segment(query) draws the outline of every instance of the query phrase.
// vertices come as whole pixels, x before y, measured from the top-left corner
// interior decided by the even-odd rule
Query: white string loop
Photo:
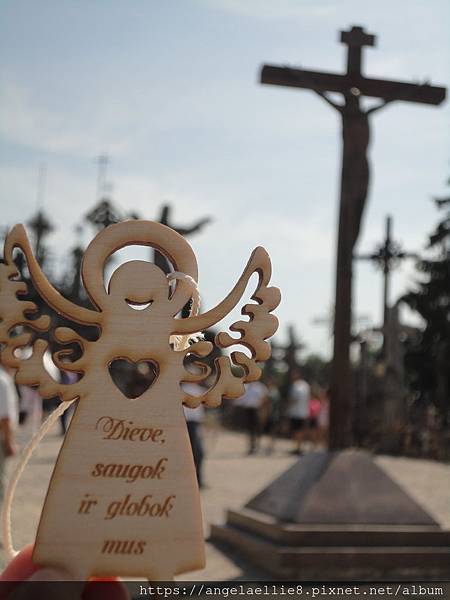
[[[73,403],[76,399],[68,401],[62,401],[58,406],[47,418],[36,433],[26,445],[23,450],[20,459],[13,472],[9,480],[6,488],[2,510],[1,518],[3,537],[3,546],[8,561],[10,561],[19,553],[13,548],[11,522],[11,510],[15,492],[18,482],[30,459],[35,449],[42,439],[54,425],[56,421]],[[200,295],[196,281],[190,276],[181,272],[175,271],[167,274],[168,281],[178,279],[183,281],[191,287],[192,293],[192,304],[190,310],[190,316],[197,316],[200,308]],[[191,340],[196,340],[202,334],[198,333],[183,335],[175,335],[171,336],[170,340],[174,345],[175,350],[180,351],[188,348]]]
[[[37,432],[26,445],[23,450],[19,461],[15,468],[6,488],[2,510],[2,519],[3,541],[4,551],[9,562],[19,553],[13,548],[11,526],[11,511],[13,499],[17,484],[33,452],[41,440],[52,427],[56,421],[70,406],[75,400],[61,402],[58,406],[47,418],[42,424]]]
[[[177,271],[166,274],[169,281],[176,279],[182,280],[191,287],[192,295],[192,303],[189,316],[197,316],[199,312],[201,300],[197,282],[190,275]],[[175,335],[171,336],[170,340],[174,345],[174,349],[178,351],[187,349],[191,340],[196,340],[201,336],[201,332],[184,335]]]

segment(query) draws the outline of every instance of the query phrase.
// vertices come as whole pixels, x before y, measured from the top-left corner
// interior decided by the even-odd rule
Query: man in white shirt
[[[299,370],[294,370],[292,374],[292,383],[289,391],[287,415],[290,419],[291,430],[296,444],[293,452],[297,454],[302,454],[302,445],[305,433],[308,426],[310,395],[310,385],[303,379]]]
[[[249,435],[249,448],[248,453],[253,454],[258,448],[261,431],[261,409],[267,401],[268,397],[268,392],[267,387],[262,383],[258,381],[245,384],[245,391],[243,395],[235,401],[235,405],[241,409],[244,423]]]
[[[18,423],[18,400],[15,386],[11,376],[7,370],[0,365],[0,499],[3,499],[3,494],[5,467],[6,459],[15,454],[14,433]]]

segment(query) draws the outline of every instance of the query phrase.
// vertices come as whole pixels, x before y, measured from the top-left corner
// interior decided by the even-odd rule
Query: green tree
[[[438,209],[444,213],[435,229],[429,237],[427,248],[435,253],[433,258],[421,260],[417,266],[420,276],[416,289],[408,293],[404,298],[408,305],[421,316],[426,324],[419,340],[407,350],[405,361],[410,386],[423,406],[434,405],[439,412],[441,423],[444,428],[450,426],[450,197],[433,199]]]

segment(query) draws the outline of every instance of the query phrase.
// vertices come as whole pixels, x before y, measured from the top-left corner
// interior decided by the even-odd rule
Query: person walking
[[[240,408],[243,417],[244,425],[248,433],[249,446],[248,449],[248,454],[253,454],[258,450],[260,437],[262,430],[261,416],[262,410],[267,401],[268,392],[267,387],[262,383],[258,381],[245,384],[245,391],[243,395],[235,401],[235,406]]]
[[[267,398],[268,396],[268,409],[269,413],[265,429],[267,435],[269,436],[270,440],[266,449],[267,454],[273,453],[275,445],[275,440],[280,431],[281,417],[281,396],[279,390],[272,377],[270,375],[266,380],[266,384],[268,391]]]
[[[298,369],[293,371],[291,385],[289,390],[287,415],[290,420],[291,431],[295,442],[295,446],[292,453],[302,455],[302,446],[309,423],[310,386],[303,378],[301,373]]]

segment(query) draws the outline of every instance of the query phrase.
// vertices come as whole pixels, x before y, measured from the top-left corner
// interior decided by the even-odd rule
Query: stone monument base
[[[228,511],[226,525],[211,528],[211,542],[232,548],[279,579],[306,581],[355,580],[408,580],[450,578],[450,531],[446,531],[378,466],[367,452],[356,450],[348,450],[336,453],[319,452],[306,455],[254,498],[241,511]]]

